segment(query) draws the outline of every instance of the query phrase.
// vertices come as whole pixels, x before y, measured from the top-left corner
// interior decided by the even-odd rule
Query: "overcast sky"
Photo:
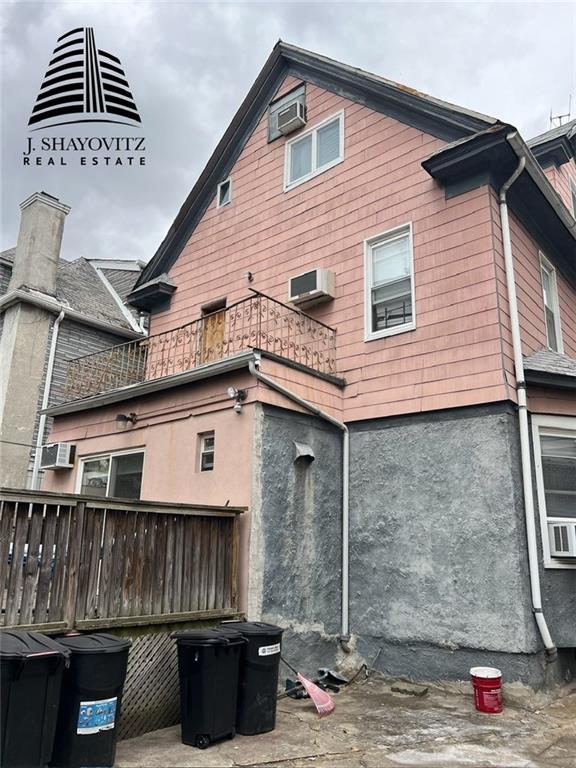
[[[13,247],[17,237],[20,202],[34,191],[45,190],[73,207],[65,226],[63,257],[136,258],[148,260],[154,253],[182,203],[278,38],[354,65],[516,125],[526,139],[548,129],[550,112],[565,113],[572,92],[572,116],[576,116],[576,3],[334,3],[243,3],[221,4],[186,2],[4,2],[0,5],[2,66],[1,94],[2,162],[1,248]],[[141,132],[119,127],[111,131],[93,126],[76,126],[29,133],[27,123],[58,36],[78,26],[93,26],[97,46],[120,57],[142,119]],[[28,136],[145,135],[147,148],[146,168],[22,167],[22,156]]]

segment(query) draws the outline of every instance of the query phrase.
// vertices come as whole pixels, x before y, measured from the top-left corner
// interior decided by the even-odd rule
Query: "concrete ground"
[[[369,678],[358,681],[334,696],[336,711],[320,720],[310,700],[283,699],[278,703],[277,730],[267,734],[249,737],[240,736],[201,750],[181,744],[179,725],[118,743],[117,766],[121,768],[162,768],[258,767],[279,766],[283,768],[386,768],[412,766],[438,768],[576,768],[576,687],[564,688],[560,697],[530,694],[520,686],[506,686],[504,712],[496,716],[475,712],[469,684],[433,685],[421,696],[391,691],[399,684],[373,673]],[[409,683],[399,687],[411,690]]]

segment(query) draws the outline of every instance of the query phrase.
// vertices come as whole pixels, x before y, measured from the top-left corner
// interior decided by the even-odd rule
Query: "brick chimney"
[[[36,192],[20,204],[21,216],[20,226],[11,278],[8,289],[10,291],[25,286],[53,296],[56,292],[56,280],[65,218],[71,208],[45,192]]]

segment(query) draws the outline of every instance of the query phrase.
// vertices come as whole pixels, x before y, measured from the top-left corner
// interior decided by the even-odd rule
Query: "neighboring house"
[[[576,623],[576,226],[569,189],[576,179],[574,122],[526,144],[514,127],[284,43],[278,43],[129,299],[134,306],[152,311],[150,339],[72,364],[76,388],[67,402],[47,410],[55,419],[50,439],[75,444],[78,456],[73,470],[49,473],[43,487],[59,491],[91,491],[165,501],[246,505],[242,522],[241,595],[247,614],[289,626],[287,651],[312,667],[353,638],[365,659],[390,673],[429,677],[466,677],[471,663],[502,667],[505,677],[537,685],[575,669]],[[107,365],[111,379],[104,382],[92,372]],[[115,374],[126,358],[124,378]]]
[[[70,209],[46,193],[36,193],[21,204],[22,218],[17,246],[0,254],[0,487],[39,487],[40,472],[38,448],[44,443],[52,421],[39,414],[40,408],[65,400],[67,364],[71,360],[144,335],[139,313],[126,305],[126,298],[140,274],[143,265],[134,261],[114,261],[79,258],[71,262],[60,260],[60,247],[65,217]]]

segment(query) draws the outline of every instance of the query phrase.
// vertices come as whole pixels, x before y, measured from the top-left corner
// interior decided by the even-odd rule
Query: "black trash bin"
[[[225,622],[220,627],[225,631],[239,631],[247,641],[243,653],[241,664],[236,729],[240,735],[253,735],[267,732],[275,729],[279,667],[283,629],[271,624],[260,622]]]
[[[245,641],[240,633],[231,631],[221,632],[217,629],[179,631],[173,635],[177,640],[180,688],[182,743],[205,749],[211,742],[225,738],[232,738],[235,734],[235,727],[240,657]]]
[[[40,633],[20,631],[4,630],[0,632],[0,665],[1,671],[0,690],[1,696],[0,705],[0,765],[4,768],[30,768],[45,766],[51,758],[55,733],[63,671],[69,655],[69,651]]]
[[[57,729],[51,765],[60,768],[71,768],[95,766],[101,767],[114,765],[123,687],[126,675],[130,640],[106,634],[86,634],[59,638],[59,643],[70,650],[70,663],[63,678]]]

